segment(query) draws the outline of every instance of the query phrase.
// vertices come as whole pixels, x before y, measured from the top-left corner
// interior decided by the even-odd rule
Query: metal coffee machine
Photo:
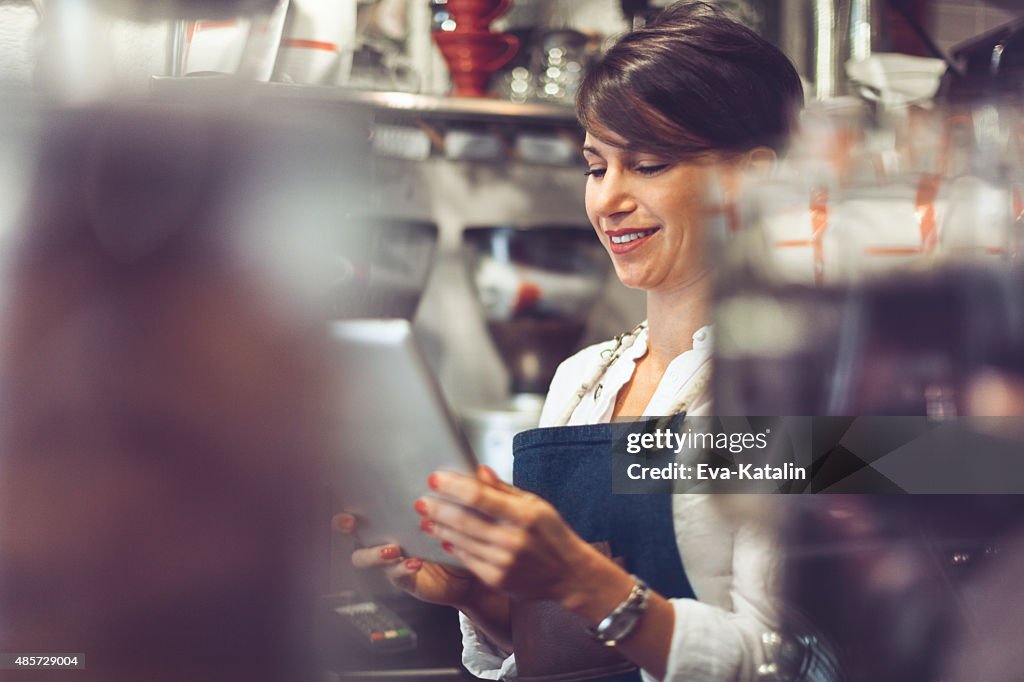
[[[350,216],[340,224],[336,233],[336,272],[332,300],[334,305],[333,314],[336,319],[401,317],[410,320],[414,318],[427,280],[433,265],[438,229],[435,223],[374,216]]]
[[[526,228],[508,227],[468,227],[463,234],[463,256],[471,283],[486,321],[489,334],[509,374],[508,398],[500,403],[464,409],[461,415],[467,436],[480,460],[494,468],[504,479],[511,480],[512,471],[511,440],[516,433],[537,426],[543,400],[558,364],[579,348],[590,312],[606,282],[611,262],[590,227],[545,225]]]

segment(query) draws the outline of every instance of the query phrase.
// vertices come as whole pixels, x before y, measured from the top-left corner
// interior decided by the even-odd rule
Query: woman
[[[673,5],[649,26],[624,36],[589,72],[578,93],[577,112],[586,134],[583,152],[587,165],[586,211],[623,284],[646,291],[648,320],[618,339],[585,349],[562,364],[553,380],[540,423],[543,428],[520,435],[516,442],[516,488],[503,483],[484,467],[476,478],[438,471],[428,485],[446,499],[431,496],[415,501],[424,528],[466,566],[463,572],[403,556],[397,545],[358,550],[352,558],[357,567],[383,566],[394,583],[423,600],[456,606],[464,615],[464,661],[469,671],[486,678],[559,679],[639,679],[638,667],[654,678],[697,680],[751,678],[762,659],[760,636],[775,624],[771,606],[772,542],[757,529],[730,523],[708,496],[610,495],[610,419],[708,411],[710,270],[703,256],[701,226],[708,210],[704,198],[712,181],[733,192],[736,175],[753,164],[772,163],[803,98],[799,78],[788,60],[770,44],[705,4]],[[351,531],[355,519],[341,515],[336,524]]]

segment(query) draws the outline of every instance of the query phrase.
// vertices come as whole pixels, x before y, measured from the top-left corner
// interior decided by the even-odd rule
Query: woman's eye
[[[636,172],[646,175],[654,175],[668,168],[669,164],[655,164],[651,165],[644,165],[635,167]]]
[[[606,172],[604,168],[588,168],[584,173],[585,176],[592,176],[596,178],[600,178],[604,176],[605,172]]]

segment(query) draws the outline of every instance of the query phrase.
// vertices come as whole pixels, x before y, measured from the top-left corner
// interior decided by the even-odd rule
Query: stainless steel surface
[[[185,74],[185,59],[187,47],[188,21],[180,20],[174,21],[169,25],[167,68],[167,75],[171,77],[183,77]]]
[[[145,21],[161,19],[185,18],[206,19],[221,19],[244,15],[249,15],[272,10],[276,0],[99,0],[96,4],[115,14]]]
[[[299,99],[310,103],[362,105],[376,112],[400,114],[404,113],[423,118],[502,122],[514,120],[520,123],[571,125],[576,121],[574,110],[568,106],[539,103],[518,103],[480,98],[454,98],[398,92],[364,91],[340,87],[299,85],[279,83],[253,83],[251,93],[255,96]],[[202,88],[205,79],[154,77],[153,84],[158,91],[174,92],[176,88]]]
[[[821,100],[844,94],[846,84],[845,64],[848,59],[863,60],[872,55],[881,4],[876,0],[793,0],[779,4],[779,44],[796,68],[799,74],[816,86],[816,90],[809,90],[808,95]]]
[[[872,0],[813,0],[813,74],[816,87],[816,98],[822,100],[844,94],[846,85],[845,64],[849,59],[862,60],[870,56],[872,49]]]
[[[825,99],[838,95],[839,66],[837,48],[838,38],[837,23],[838,19],[837,0],[814,0],[814,56],[813,71],[817,99]]]
[[[362,104],[380,110],[416,113],[428,116],[485,120],[512,118],[537,122],[548,121],[562,123],[575,121],[575,114],[571,107],[534,103],[522,104],[478,98],[453,98],[397,92],[366,92],[342,88],[320,87],[308,87],[276,83],[266,85],[268,93],[284,96],[290,96],[327,102],[335,101]]]
[[[338,270],[334,294],[334,315],[338,318],[386,318],[399,317],[411,320],[415,314],[433,263],[433,258],[438,232],[437,226],[431,222],[368,217],[350,217],[337,231]]]
[[[609,258],[589,227],[557,226],[536,226],[528,228],[496,227],[469,227],[463,232],[464,256],[492,338],[511,375],[513,393],[545,393],[558,364],[578,348],[591,308],[604,287],[610,266]]]
[[[872,55],[872,10],[873,0],[851,0],[849,35],[850,47],[850,58],[856,60],[864,60]]]

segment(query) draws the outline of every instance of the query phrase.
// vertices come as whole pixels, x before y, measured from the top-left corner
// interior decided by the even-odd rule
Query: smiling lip
[[[659,226],[655,228],[611,230],[605,233],[609,239],[609,247],[612,252],[616,254],[625,254],[637,248],[651,236],[660,230]]]

